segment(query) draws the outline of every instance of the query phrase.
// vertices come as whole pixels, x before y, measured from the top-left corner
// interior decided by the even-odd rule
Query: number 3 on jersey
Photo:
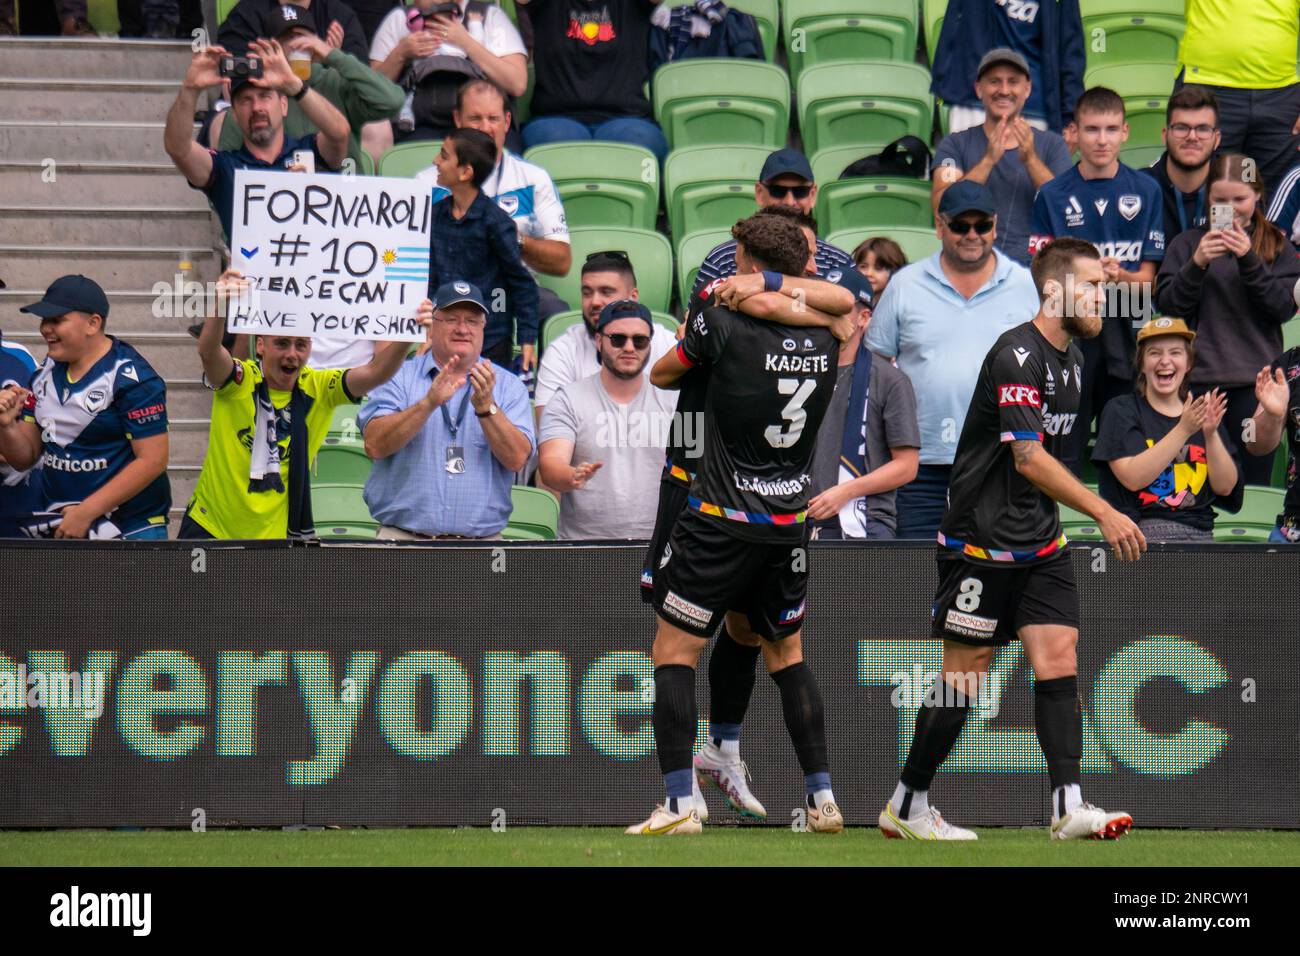
[[[960,592],[955,601],[956,606],[960,611],[968,613],[973,612],[979,607],[983,586],[981,580],[971,577],[963,579],[959,587]]]
[[[782,378],[777,381],[779,395],[794,395],[782,410],[782,418],[788,425],[788,430],[777,424],[769,425],[765,430],[764,435],[769,444],[776,448],[788,448],[796,444],[799,440],[807,420],[807,413],[803,406],[815,389],[817,384],[815,379],[802,380],[790,378]]]

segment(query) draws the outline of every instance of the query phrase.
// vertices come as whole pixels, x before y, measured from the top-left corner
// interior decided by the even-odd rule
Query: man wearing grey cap
[[[480,356],[488,309],[477,287],[458,279],[437,288],[427,348],[405,362],[390,381],[372,390],[357,417],[367,455],[375,461],[363,495],[373,517],[382,524],[377,537],[388,540],[425,540],[451,538],[499,539],[512,510],[510,489],[516,473],[524,467],[536,448],[527,386],[507,370]]]
[[[774,205],[791,205],[810,217],[816,204],[817,188],[808,159],[799,150],[784,148],[772,153],[764,163],[755,187],[755,197],[760,211]],[[699,297],[707,286],[716,279],[736,275],[735,240],[729,239],[711,250],[702,262],[692,290],[692,297]],[[832,268],[853,269],[853,259],[842,250],[817,238],[814,258],[817,275],[822,275]],[[684,263],[687,268],[694,264]]]
[[[1038,312],[1038,296],[1029,271],[993,248],[997,233],[996,203],[985,185],[962,180],[948,188],[938,204],[937,231],[942,250],[895,273],[875,307],[866,338],[869,350],[896,361],[915,389],[921,438],[918,478],[899,489],[897,497],[897,537],[934,539],[946,505],[947,489],[958,442],[979,371],[981,359],[1003,332],[1030,319]]]
[[[981,101],[973,94],[972,83],[981,71],[980,59],[994,48],[1009,48],[1024,59],[1033,90],[1023,109],[1031,124],[1060,133],[1072,122],[1075,102],[1082,92],[1086,62],[1085,41],[1080,12],[1080,0],[1056,0],[1047,3],[982,0],[949,0],[933,60],[931,91],[950,107],[949,130],[954,132],[979,124],[984,119]]]
[[[932,201],[936,211],[944,191],[956,181],[964,180],[986,184],[997,205],[998,250],[1026,267],[1030,260],[1027,243],[1034,198],[1039,187],[1072,167],[1070,152],[1060,134],[1033,128],[1021,113],[1033,93],[1029,65],[1021,54],[1007,48],[997,48],[986,54],[980,62],[974,90],[984,108],[984,122],[948,135],[937,146],[933,171]]]

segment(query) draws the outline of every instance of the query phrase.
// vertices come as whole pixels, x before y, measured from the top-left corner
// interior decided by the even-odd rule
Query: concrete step
[[[19,78],[7,75],[0,77],[0,112],[8,120],[31,119],[101,120],[107,117],[130,122],[149,122],[164,119],[179,90],[181,75],[172,80],[54,79]],[[9,69],[1,62],[0,69]]]
[[[179,419],[197,419],[208,420],[211,412],[212,392],[203,385],[197,376],[192,377],[186,376],[173,379],[166,379],[168,415]]]
[[[206,451],[210,422],[206,419],[188,419],[174,418],[169,413],[169,464],[174,463],[178,465],[201,465]]]
[[[188,41],[180,40],[165,41],[137,39],[0,37],[0,67],[6,76],[73,79],[138,79],[167,80],[179,85],[191,60],[191,48]]]
[[[174,276],[171,281],[163,280],[172,291],[162,297],[151,291],[123,291],[110,288],[106,290],[110,304],[109,331],[130,339],[133,333],[183,332],[192,324],[201,320],[201,315],[192,314],[200,310],[200,297],[175,296]],[[0,326],[7,334],[22,331],[36,333],[40,321],[35,316],[19,313],[18,309],[41,298],[45,288],[15,288],[11,283],[9,288],[0,291]],[[0,279],[5,277],[4,266],[0,263]]]
[[[86,162],[53,160],[49,163],[13,160],[0,156],[0,203],[83,206],[100,202],[105,205],[174,206],[208,208],[206,197],[198,190],[192,189],[171,163],[129,162]]]
[[[174,207],[24,206],[0,204],[0,243],[72,245],[124,244],[149,246],[172,245],[209,248],[220,239],[219,227],[207,209],[188,207]]]
[[[197,341],[186,332],[141,332],[117,327],[116,323],[110,323],[109,330],[138,350],[155,371],[166,379],[185,379],[194,378],[201,374],[202,368],[197,352]],[[45,354],[44,341],[38,331],[14,328],[5,328],[6,338],[25,346],[36,358]]]
[[[88,246],[84,247],[62,246],[0,245],[0,261],[4,266],[4,279],[10,286],[44,290],[57,277],[67,274],[83,274],[93,279],[104,288],[152,288],[156,282],[172,283],[177,273],[181,255],[186,253],[195,270],[195,280],[202,282],[215,280],[220,274],[220,260],[215,250],[185,250],[176,247],[150,246]]]
[[[199,464],[187,465],[169,464],[167,473],[170,481],[172,498],[171,521],[169,525],[169,537],[176,538],[179,523],[197,482],[200,470]]]
[[[161,116],[157,121],[132,123],[111,121],[15,120],[0,120],[0,155],[9,160],[40,162],[48,157],[59,161],[143,161],[171,164],[163,146],[163,122]]]

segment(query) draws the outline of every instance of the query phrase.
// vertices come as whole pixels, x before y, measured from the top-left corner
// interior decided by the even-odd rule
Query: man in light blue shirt
[[[947,503],[947,485],[960,433],[983,359],[1001,333],[1034,317],[1038,308],[1038,297],[1029,271],[993,249],[997,234],[996,203],[985,185],[964,179],[945,189],[939,204],[936,229],[942,244],[941,251],[894,274],[874,311],[866,337],[869,350],[893,359],[910,380],[916,393],[921,440],[919,472],[915,480],[897,491],[898,538],[935,538]]]
[[[527,387],[512,373],[480,356],[488,311],[479,290],[465,281],[452,281],[437,289],[428,351],[408,359],[390,381],[371,392],[358,417],[367,454],[375,463],[365,488],[365,500],[374,518],[381,523],[379,539],[499,538],[512,510],[510,489],[515,476],[533,455],[536,445]]]

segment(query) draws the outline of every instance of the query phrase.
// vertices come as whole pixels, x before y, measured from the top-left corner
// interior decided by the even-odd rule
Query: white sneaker
[[[837,833],[842,831],[844,827],[844,819],[838,807],[833,801],[828,800],[819,807],[812,807],[806,808],[807,816],[807,829],[812,832],[831,833]]]
[[[694,758],[694,768],[697,781],[711,783],[725,795],[730,806],[743,816],[759,820],[765,820],[768,812],[750,790],[746,781],[749,775],[746,764],[738,758],[729,758],[710,742],[706,744]]]
[[[693,798],[694,804],[700,818],[701,823],[707,822],[709,818],[709,813],[707,805],[699,784],[697,776],[692,774],[693,792]]]
[[[626,828],[625,835],[676,835],[699,834],[702,829],[700,817],[693,805],[684,813],[672,813],[665,807],[659,804],[646,821]]]
[[[878,819],[878,827],[887,838],[926,840],[949,840],[972,841],[978,839],[977,834],[970,830],[952,825],[945,820],[937,809],[931,806],[925,814],[918,818],[901,819],[896,813],[891,802],[887,802]]]
[[[1109,812],[1088,803],[1084,803],[1051,824],[1051,838],[1055,840],[1084,839],[1094,839],[1098,840],[1117,839],[1128,833],[1133,824],[1131,815],[1124,812]]]

